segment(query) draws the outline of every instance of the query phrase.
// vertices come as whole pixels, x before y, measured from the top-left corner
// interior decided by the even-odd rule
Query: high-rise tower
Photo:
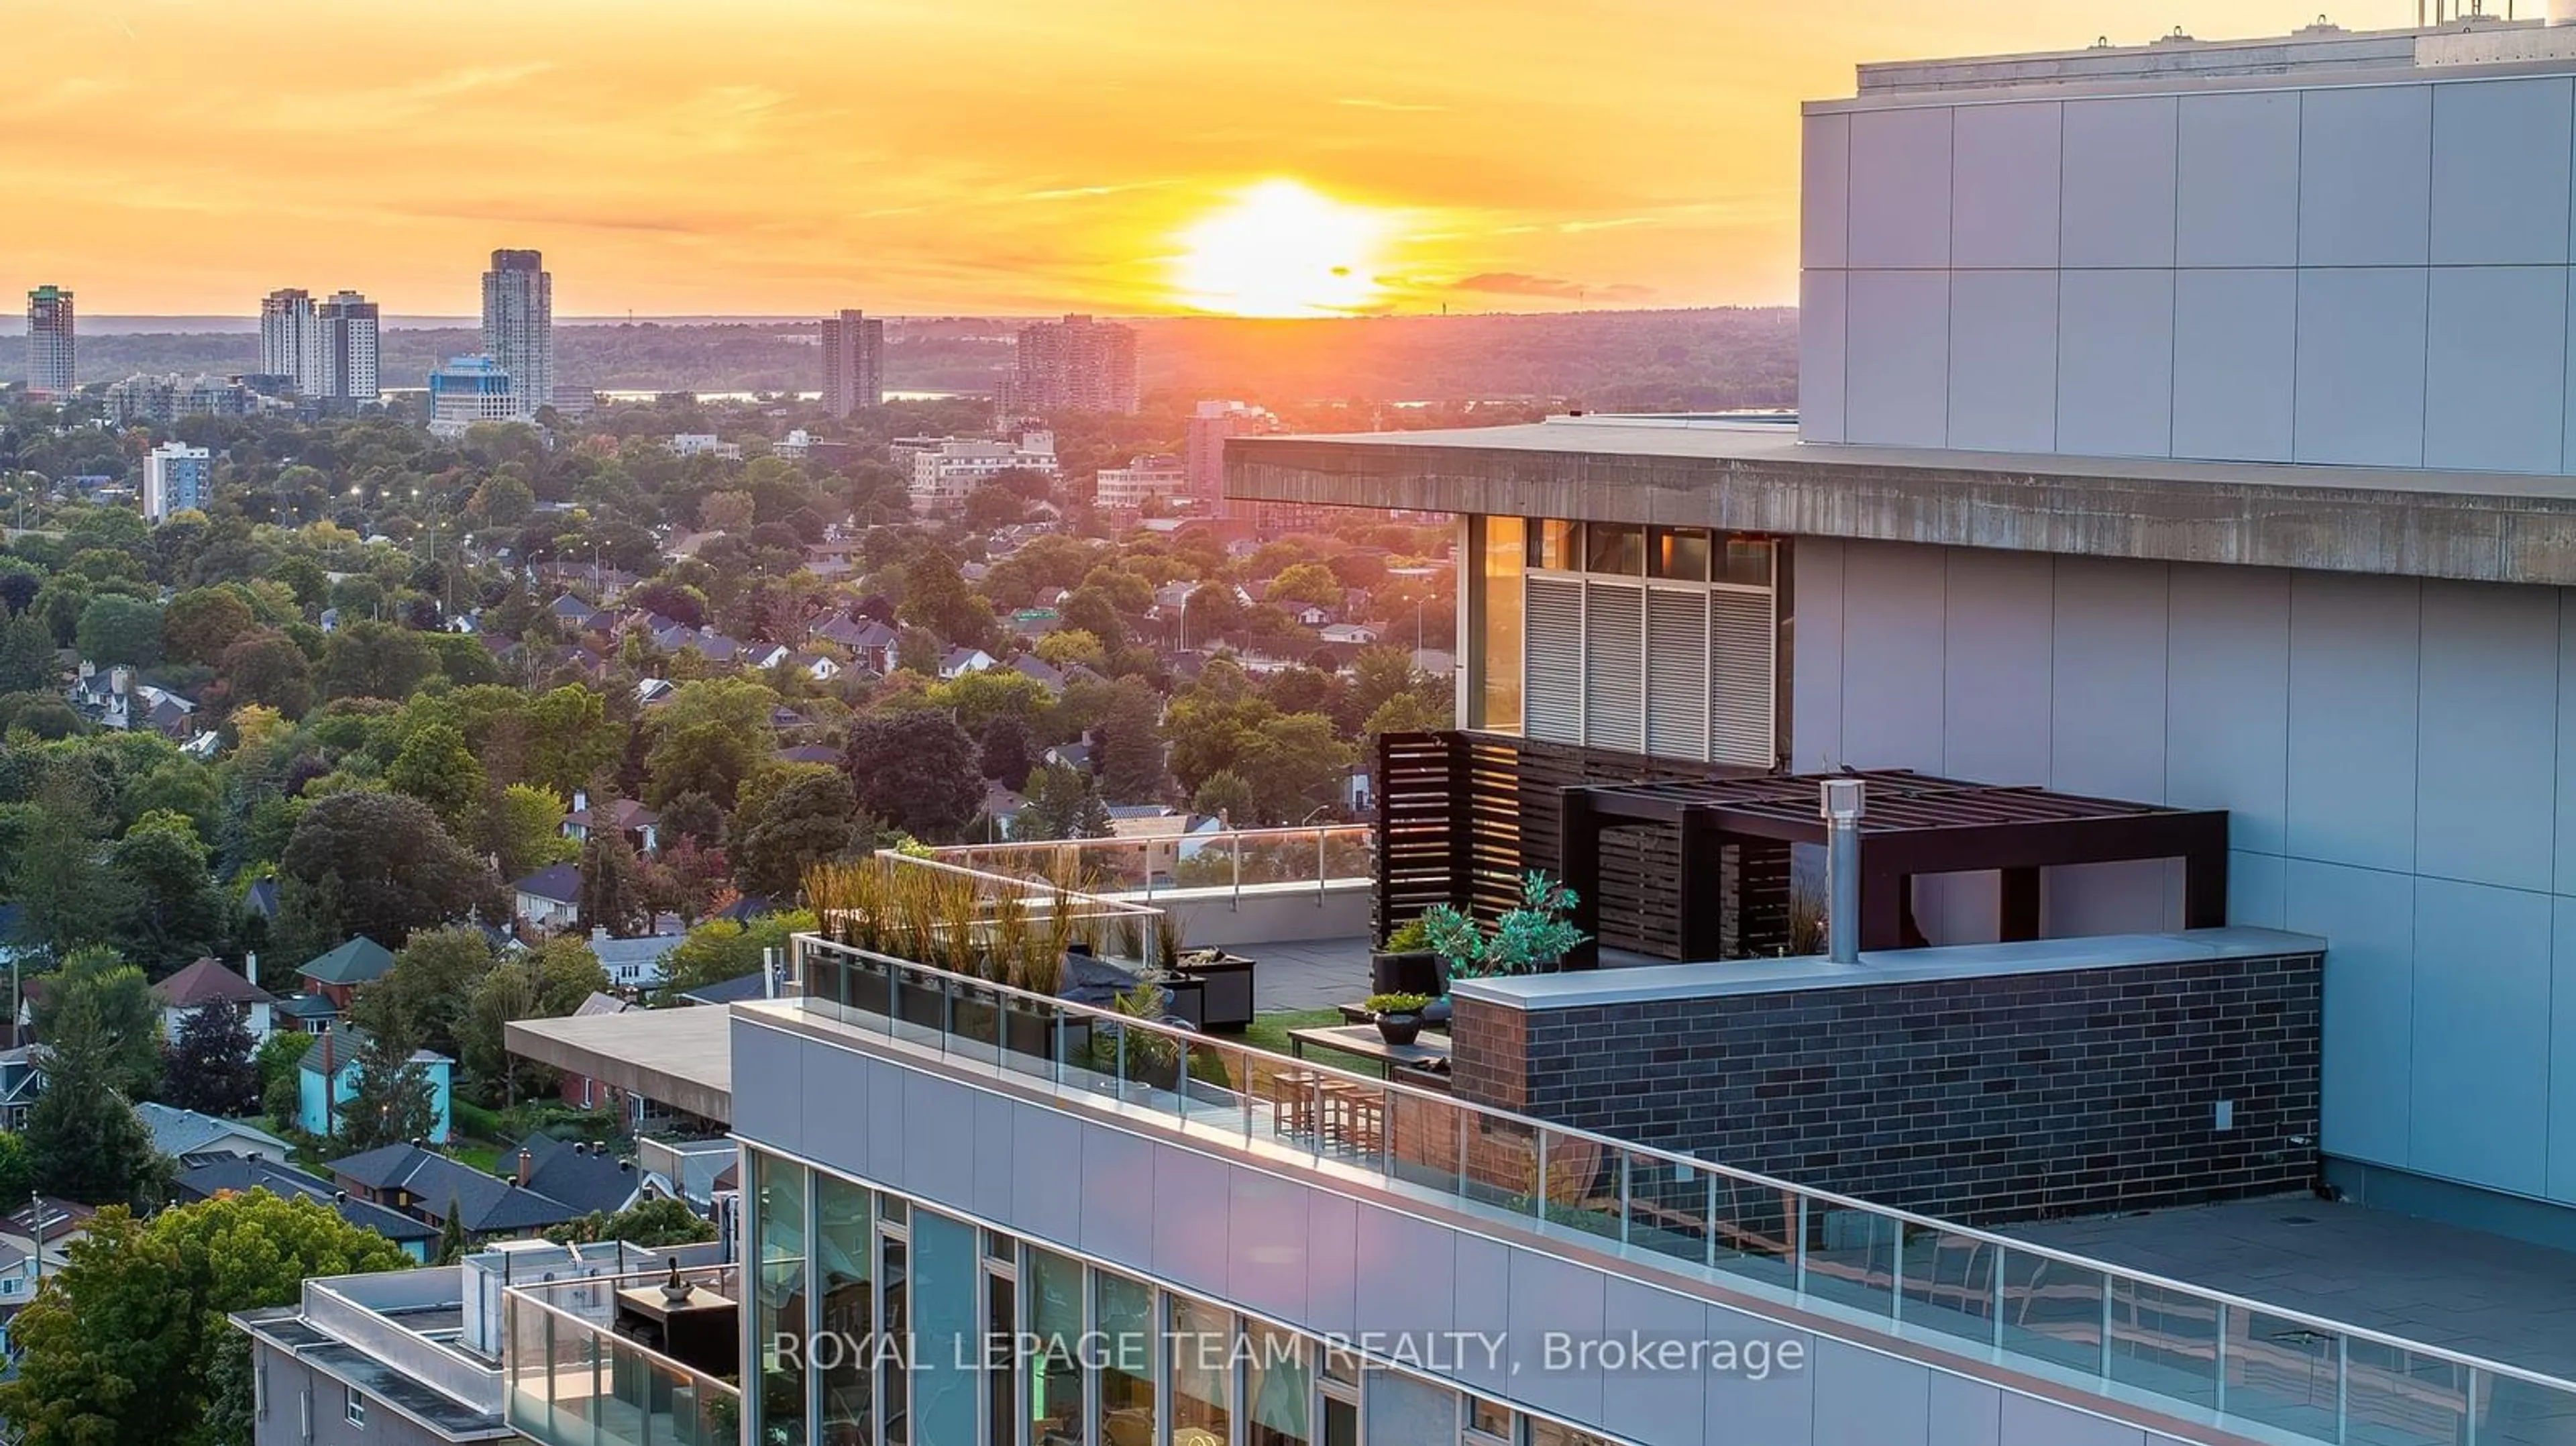
[[[308,394],[335,401],[372,402],[379,399],[379,306],[353,290],[342,290],[320,304],[316,311],[315,370]]]
[[[76,337],[74,293],[49,284],[30,291],[28,308],[29,386],[35,394],[58,398],[70,395],[75,386]]]
[[[276,290],[262,300],[260,313],[261,373],[290,379],[300,394],[312,395],[316,358],[316,309],[308,291],[298,287]]]
[[[884,321],[867,318],[858,310],[844,310],[822,321],[821,348],[823,355],[823,402],[835,418],[846,418],[859,407],[873,407],[883,402]]]
[[[533,420],[537,410],[551,402],[554,378],[551,281],[540,251],[502,249],[491,253],[491,268],[484,273],[482,323],[485,354],[510,373],[519,420]]]

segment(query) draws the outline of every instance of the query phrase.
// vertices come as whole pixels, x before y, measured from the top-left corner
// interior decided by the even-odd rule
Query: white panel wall
[[[1846,440],[1845,366],[1847,273],[1837,270],[1810,270],[1802,276],[1799,320],[1801,356],[1798,396],[1800,431],[1806,440],[1833,442]]]
[[[1796,756],[1803,766],[1906,767],[2231,813],[2231,919],[2327,937],[2322,1128],[2328,1153],[2576,1206],[2576,591],[1859,543],[1827,544],[1828,564],[1809,570],[1799,543]],[[2172,924],[2179,901],[2169,869],[2047,871],[2044,916],[2053,930],[2085,934]],[[1969,907],[1964,885],[1918,886],[1935,942],[1972,942],[1994,927],[1992,909]]]
[[[2576,79],[2561,76],[2061,100],[2042,98],[1819,113],[1806,120],[1803,296],[1828,314],[1802,329],[1812,440],[1958,449],[2549,474],[2576,471],[2576,286]]]

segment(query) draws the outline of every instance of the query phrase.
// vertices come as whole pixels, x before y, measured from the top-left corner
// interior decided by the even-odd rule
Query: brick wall
[[[1455,1001],[1453,1089],[1461,1097],[1902,1208],[1976,1224],[2209,1201],[2304,1188],[2314,1178],[2318,1127],[2321,955],[2304,955],[2143,965],[1531,1010],[1462,998]],[[2233,1128],[2215,1129],[2214,1105],[2233,1101]]]

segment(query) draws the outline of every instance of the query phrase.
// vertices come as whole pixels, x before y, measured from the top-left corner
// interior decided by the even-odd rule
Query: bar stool
[[[1270,1076],[1269,1089],[1272,1104],[1274,1133],[1282,1139],[1298,1139],[1312,1137],[1317,1130],[1318,1087],[1323,1077],[1310,1071],[1284,1070]]]

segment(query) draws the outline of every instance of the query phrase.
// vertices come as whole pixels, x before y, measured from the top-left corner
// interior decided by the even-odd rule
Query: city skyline
[[[1845,0],[1832,20],[1632,0],[1583,14],[1527,7],[1466,17],[1446,0],[1387,16],[1349,0],[1323,0],[1243,41],[1251,16],[1221,6],[1176,17],[1122,1],[1080,19],[1030,0],[1001,0],[969,9],[762,0],[783,24],[659,4],[617,10],[628,43],[603,51],[588,0],[526,13],[471,0],[434,27],[411,12],[344,11],[300,0],[249,13],[154,2],[78,7],[46,0],[12,22],[23,41],[78,63],[0,102],[0,121],[25,134],[89,135],[97,145],[25,147],[0,162],[0,178],[50,218],[12,259],[28,280],[59,276],[99,315],[228,315],[300,273],[357,276],[389,316],[473,314],[475,257],[501,242],[543,249],[566,280],[559,315],[824,315],[858,295],[882,315],[1346,314],[1787,303],[1794,295],[1795,98],[1847,88],[1852,64],[1913,56],[2140,41],[2178,25],[2203,36],[2273,33],[2315,20],[2313,4],[2102,1],[2033,9],[1977,0],[1926,17],[1892,0]],[[2377,0],[2331,17],[2356,28],[2411,22],[2402,0]],[[854,104],[833,56],[872,55],[868,103]],[[324,82],[303,61],[317,52],[369,57]],[[460,166],[459,155],[502,152],[509,166]]]

